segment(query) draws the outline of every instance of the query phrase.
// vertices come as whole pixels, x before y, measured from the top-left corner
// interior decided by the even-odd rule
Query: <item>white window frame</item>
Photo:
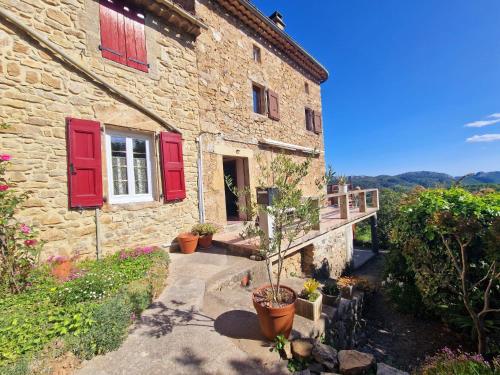
[[[106,148],[108,181],[109,203],[112,204],[128,203],[145,202],[149,202],[154,200],[153,195],[152,171],[153,157],[151,150],[152,137],[135,133],[115,131],[106,131]],[[114,195],[114,186],[112,165],[111,137],[120,137],[125,138],[126,146],[127,171],[128,187],[129,194],[125,195]],[[146,162],[147,166],[148,194],[135,194],[135,179],[133,163],[133,139],[143,140],[146,141]]]

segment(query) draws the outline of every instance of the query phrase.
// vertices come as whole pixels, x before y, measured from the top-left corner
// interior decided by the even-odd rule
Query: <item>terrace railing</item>
[[[338,206],[340,213],[340,218],[348,220],[350,217],[351,209],[357,209],[361,213],[366,212],[370,209],[379,210],[379,193],[378,189],[360,189],[358,190],[351,190],[345,193],[333,193],[325,195],[329,203],[331,201],[333,206]]]

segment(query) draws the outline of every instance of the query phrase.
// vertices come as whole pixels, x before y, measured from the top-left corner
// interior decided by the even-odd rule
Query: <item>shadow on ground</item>
[[[193,326],[206,327],[213,331],[213,325],[214,319],[199,312],[199,310],[193,306],[189,306],[181,307],[186,304],[173,300],[169,301],[174,307],[168,307],[162,302],[158,301],[151,304],[147,311],[136,324],[133,328],[131,332],[137,332],[141,334],[156,337],[164,336],[172,332],[174,326]]]
[[[219,334],[236,339],[245,339],[264,342],[266,341],[265,337],[261,334],[257,315],[255,313],[243,310],[232,310],[222,314],[215,320],[214,327]]]
[[[231,359],[227,362],[230,368],[240,374],[250,375],[253,374],[259,374],[280,375],[287,374],[280,370],[271,370],[264,365],[263,361],[260,358],[252,357],[245,360],[241,360]],[[176,357],[174,360],[186,369],[192,369],[193,374],[202,375],[214,375],[214,373],[206,370],[205,368],[209,361],[197,355],[191,348],[185,347],[181,356]]]

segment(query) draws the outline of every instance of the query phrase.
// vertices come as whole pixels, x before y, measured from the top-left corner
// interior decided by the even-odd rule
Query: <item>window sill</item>
[[[259,114],[261,113],[252,112],[251,115],[253,120],[259,121],[261,122],[266,120],[270,118],[266,115],[268,114]]]
[[[132,202],[124,203],[126,202],[115,203],[107,202],[103,207],[103,212],[116,212],[122,210],[129,210],[133,211],[150,208],[155,208],[163,205],[162,202],[155,200],[149,201],[136,202]]]

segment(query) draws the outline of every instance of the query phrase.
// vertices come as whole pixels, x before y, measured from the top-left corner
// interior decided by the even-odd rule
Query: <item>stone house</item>
[[[328,78],[327,70],[284,32],[284,20],[278,12],[267,18],[247,0],[0,0],[0,120],[11,127],[1,131],[0,150],[13,156],[9,177],[20,189],[33,191],[21,214],[21,219],[40,228],[42,239],[47,241],[44,255],[80,253],[91,256],[137,245],[158,245],[170,247],[178,233],[189,229],[198,221],[210,221],[225,225],[246,220],[243,210],[238,209],[237,198],[225,187],[224,176],[229,174],[237,186],[254,190],[259,179],[257,156],[266,160],[283,151],[298,160],[313,155],[313,169],[303,186],[306,194],[316,194],[313,181],[325,172],[320,84]]]

